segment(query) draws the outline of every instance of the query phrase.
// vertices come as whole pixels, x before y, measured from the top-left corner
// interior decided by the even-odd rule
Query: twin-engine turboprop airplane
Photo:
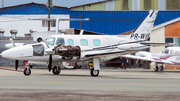
[[[99,62],[114,58],[119,57],[122,55],[128,54],[135,53],[139,51],[151,47],[148,45],[163,45],[167,46],[173,44],[163,43],[155,43],[147,41],[144,41],[149,39],[151,31],[152,31],[153,25],[157,15],[158,11],[156,11],[150,10],[148,14],[145,18],[135,30],[134,32],[129,35],[125,36],[119,35],[120,36],[114,35],[115,36],[105,35],[61,35],[59,34],[47,37],[44,41],[39,43],[26,45],[17,47],[11,48],[3,52],[2,53],[2,57],[15,60],[21,60],[36,61],[49,62],[48,67],[50,72],[52,68],[52,70],[53,74],[59,74],[61,70],[59,65],[56,64],[60,63],[62,67],[62,62],[69,61],[73,61],[77,62],[82,61],[88,61],[93,62],[93,68],[90,68],[90,72],[91,76],[98,76],[99,74],[100,67]],[[27,67],[24,71],[25,76],[26,75],[30,75],[31,71],[29,67]],[[50,20],[52,19],[48,19],[46,20]],[[58,31],[58,27],[56,31]]]
[[[138,52],[134,55],[123,55],[123,57],[125,57],[129,58],[142,60],[148,62],[155,62],[154,69],[154,71],[163,71],[164,69],[163,64],[169,64],[176,65],[180,65],[180,47],[167,47],[167,48],[162,51],[162,52],[155,54],[149,52],[143,51]],[[161,64],[160,68],[158,68],[158,64]]]

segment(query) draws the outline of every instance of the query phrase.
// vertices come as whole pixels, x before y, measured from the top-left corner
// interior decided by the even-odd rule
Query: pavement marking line
[[[40,71],[49,70],[47,69],[48,68],[39,70]]]
[[[83,70],[81,69],[77,69],[79,70],[75,70],[78,71]]]
[[[39,81],[0,81],[1,82],[16,82],[21,83],[19,82],[23,83],[27,82],[28,83],[45,83],[49,84],[47,83],[52,84],[52,83],[55,84],[76,84],[74,85],[84,84],[82,85],[87,84],[85,85],[91,84],[91,85],[95,84],[98,85],[96,84],[101,85],[121,85],[136,86],[170,86],[179,87],[180,85],[180,84],[134,84],[130,83],[132,84],[126,83],[91,83],[77,82],[53,82]]]
[[[10,69],[4,68],[0,68],[0,69],[10,71],[15,71],[19,72],[23,72],[25,71],[19,70]]]

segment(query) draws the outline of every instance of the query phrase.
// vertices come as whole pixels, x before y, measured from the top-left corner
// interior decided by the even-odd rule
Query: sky
[[[51,0],[55,3],[53,4],[57,6],[70,7],[80,5],[85,4],[97,2],[101,1],[105,1],[103,0]],[[47,3],[48,0],[4,0],[4,7],[17,5],[22,4],[34,2],[36,3],[40,3],[44,4]],[[0,7],[2,7],[2,0],[0,0]]]

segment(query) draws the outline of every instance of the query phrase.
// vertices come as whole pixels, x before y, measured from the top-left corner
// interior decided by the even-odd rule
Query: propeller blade
[[[19,61],[17,60],[15,60],[15,69],[17,70],[18,69],[18,65]]]
[[[14,42],[12,38],[9,38],[10,42],[12,43],[13,47],[16,47]]]
[[[49,66],[48,64],[49,73],[51,71],[52,63],[52,55],[50,55],[49,58]]]

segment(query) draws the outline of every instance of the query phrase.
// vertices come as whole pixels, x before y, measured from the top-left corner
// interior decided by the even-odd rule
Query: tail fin
[[[155,20],[158,12],[157,10],[153,11],[154,10],[150,10],[148,14],[144,19],[134,31],[135,32],[133,32],[129,35],[130,39],[139,40],[148,40],[146,39],[150,38],[151,31],[152,31]]]

